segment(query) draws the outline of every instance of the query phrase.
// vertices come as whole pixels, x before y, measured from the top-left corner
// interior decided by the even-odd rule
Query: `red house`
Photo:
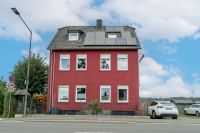
[[[69,26],[58,29],[58,31],[48,48],[50,51],[50,59],[48,83],[48,111],[52,113],[62,113],[73,114],[85,108],[87,103],[94,100],[98,100],[104,112],[112,114],[127,114],[131,115],[138,111],[139,99],[139,86],[138,63],[138,49],[140,49],[140,45],[135,32],[135,28],[127,26],[102,26],[102,20],[97,20],[96,26]]]

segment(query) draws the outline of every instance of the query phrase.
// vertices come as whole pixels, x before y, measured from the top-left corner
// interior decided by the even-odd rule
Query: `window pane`
[[[118,69],[127,70],[128,68],[128,59],[126,58],[118,58]]]
[[[104,59],[106,58],[102,59],[101,60],[101,69],[109,70],[110,68],[110,59]]]
[[[102,87],[101,90],[101,101],[110,101],[110,94],[111,96],[110,92],[110,88],[106,88]]]
[[[69,33],[69,41],[77,41],[78,39],[78,33]]]
[[[127,101],[128,100],[127,97],[127,89],[119,89],[119,100],[122,101]]]
[[[117,38],[117,34],[108,34],[108,38]]]
[[[77,88],[77,100],[86,100],[86,89],[84,88]]]
[[[86,59],[78,59],[78,69],[86,69]]]
[[[69,69],[70,67],[70,60],[68,59],[61,59],[61,69]]]
[[[68,88],[66,87],[59,87],[59,96],[58,100],[61,102],[64,101],[68,101]]]

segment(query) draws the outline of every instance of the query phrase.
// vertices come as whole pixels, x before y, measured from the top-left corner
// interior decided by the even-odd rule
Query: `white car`
[[[171,117],[173,119],[177,119],[179,114],[176,105],[175,105],[169,101],[153,101],[148,108],[148,113],[151,119],[161,118],[164,117]]]
[[[189,108],[185,108],[184,110],[184,114],[187,115],[193,115],[200,116],[200,104],[195,104],[191,105]]]

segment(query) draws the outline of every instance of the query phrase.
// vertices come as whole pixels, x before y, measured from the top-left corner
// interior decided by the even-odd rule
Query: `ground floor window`
[[[84,85],[80,85],[76,86],[76,102],[86,102],[86,86]]]
[[[119,85],[118,88],[118,102],[125,103],[129,102],[128,101],[128,86],[124,85]]]
[[[69,86],[67,85],[60,85],[58,91],[58,102],[68,102],[69,92]]]
[[[111,102],[111,86],[107,85],[103,85],[101,86],[100,87],[100,102],[103,102],[101,103],[106,102]]]

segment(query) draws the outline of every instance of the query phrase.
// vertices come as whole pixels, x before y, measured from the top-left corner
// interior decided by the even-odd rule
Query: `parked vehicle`
[[[153,119],[165,117],[171,117],[173,119],[177,119],[179,114],[176,105],[175,105],[169,101],[154,101],[152,102],[151,102],[149,107],[148,108],[148,113],[151,119]]]
[[[184,110],[184,114],[187,115],[193,115],[200,116],[200,104],[192,104],[192,105],[188,107],[190,108],[185,108]]]

